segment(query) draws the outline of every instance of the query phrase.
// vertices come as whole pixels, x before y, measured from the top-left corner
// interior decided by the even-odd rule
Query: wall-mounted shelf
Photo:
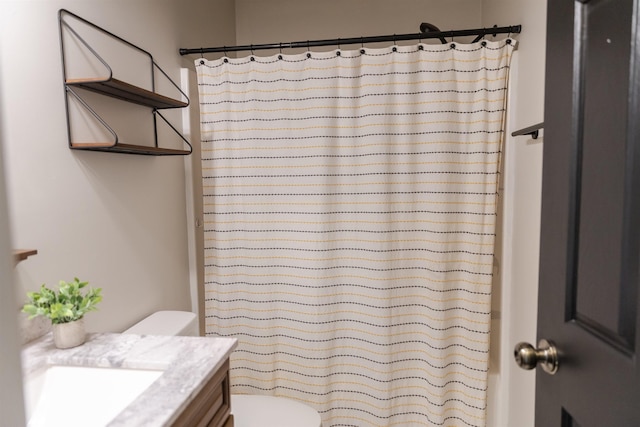
[[[62,60],[69,144],[70,149],[159,156],[187,155],[192,152],[191,143],[158,111],[164,109],[183,108],[189,105],[189,98],[180,88],[157,64],[150,53],[106,30],[64,9],[60,9],[58,14]],[[121,142],[117,133],[81,95],[77,88],[150,108],[153,116],[153,125],[154,145],[145,145],[125,143]],[[150,69],[150,90],[129,83],[115,78],[111,67],[72,25],[74,21],[79,23],[125,45],[129,49],[133,49],[147,58]],[[104,68],[106,72],[103,77],[67,78],[67,59],[65,55],[65,30],[69,37],[73,37],[76,45],[84,47]],[[95,124],[101,126],[106,136],[103,141],[76,141],[73,137],[70,109],[70,99],[74,101],[94,118]],[[189,149],[164,148],[159,146],[157,116],[187,145]],[[177,90],[184,100],[176,99],[157,93],[155,89],[155,72],[161,73]]]
[[[35,255],[37,254],[37,250],[33,249],[16,249],[18,250],[13,250],[14,262],[17,263],[21,261],[25,260],[30,256]]]
[[[156,156],[169,155],[188,155],[192,151],[150,146],[144,146],[118,143],[104,142],[106,143],[96,142],[90,142],[88,143],[73,143],[71,148],[79,150],[99,151],[108,152],[114,152],[128,154],[152,155]]]
[[[76,79],[66,80],[66,85],[71,86],[75,86],[98,93],[138,104],[145,106],[159,109],[188,107],[189,103],[164,96],[113,78],[109,80],[96,79]]]

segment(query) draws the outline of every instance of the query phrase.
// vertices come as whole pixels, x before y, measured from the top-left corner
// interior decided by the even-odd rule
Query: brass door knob
[[[528,370],[534,369],[536,366],[540,365],[545,372],[552,375],[556,373],[559,365],[558,354],[557,350],[553,342],[541,339],[538,344],[538,348],[534,348],[531,344],[524,342],[519,343],[515,346],[514,353],[514,357],[517,364],[520,368]]]

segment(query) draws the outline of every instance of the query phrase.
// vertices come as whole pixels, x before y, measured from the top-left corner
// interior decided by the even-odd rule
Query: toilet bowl
[[[231,395],[231,409],[234,419],[234,427],[322,427],[321,417],[317,412],[307,405],[285,398],[269,396],[249,395]],[[198,336],[197,318],[194,313],[179,311],[159,311],[142,320],[123,332],[128,334],[151,335]]]

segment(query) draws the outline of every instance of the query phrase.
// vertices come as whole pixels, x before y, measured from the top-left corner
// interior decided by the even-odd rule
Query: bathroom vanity
[[[71,411],[86,410],[88,416],[95,420],[84,425],[107,425],[111,427],[132,426],[192,426],[233,427],[233,419],[230,414],[229,375],[229,356],[237,344],[236,339],[122,334],[89,334],[86,343],[78,347],[64,350],[55,349],[50,333],[24,346],[22,353],[22,359],[25,382],[25,401],[27,408],[27,419],[36,424],[38,419],[57,417],[55,410],[66,415]],[[79,405],[77,400],[61,391],[59,384],[50,386],[57,392],[49,395],[52,400],[59,394],[65,394],[65,401],[69,401],[70,408],[58,408],[59,404],[47,405],[46,381],[55,381],[53,374],[48,377],[51,367],[63,367],[72,374],[63,374],[63,387],[69,387],[69,393],[80,387],[78,398],[87,397],[87,405]],[[73,387],[74,367],[79,373],[78,378],[87,378],[97,374],[89,386]],[[129,401],[125,399],[122,408],[110,408],[110,404],[128,392],[133,394]],[[99,422],[100,411],[113,411],[113,416],[104,413],[106,422]],[[148,385],[137,380],[149,375]],[[140,392],[131,391],[138,384]],[[79,368],[90,368],[85,372]]]

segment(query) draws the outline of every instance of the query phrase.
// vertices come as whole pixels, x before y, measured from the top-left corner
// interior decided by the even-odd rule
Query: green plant
[[[81,319],[85,313],[97,310],[96,306],[102,299],[101,292],[102,288],[89,289],[86,295],[82,295],[81,289],[87,286],[89,282],[80,282],[78,278],[74,278],[74,281],[69,283],[61,280],[59,283],[58,292],[47,288],[43,283],[39,292],[26,292],[29,302],[24,305],[22,311],[28,314],[30,319],[37,316],[43,316],[49,318],[53,324],[66,323]]]

